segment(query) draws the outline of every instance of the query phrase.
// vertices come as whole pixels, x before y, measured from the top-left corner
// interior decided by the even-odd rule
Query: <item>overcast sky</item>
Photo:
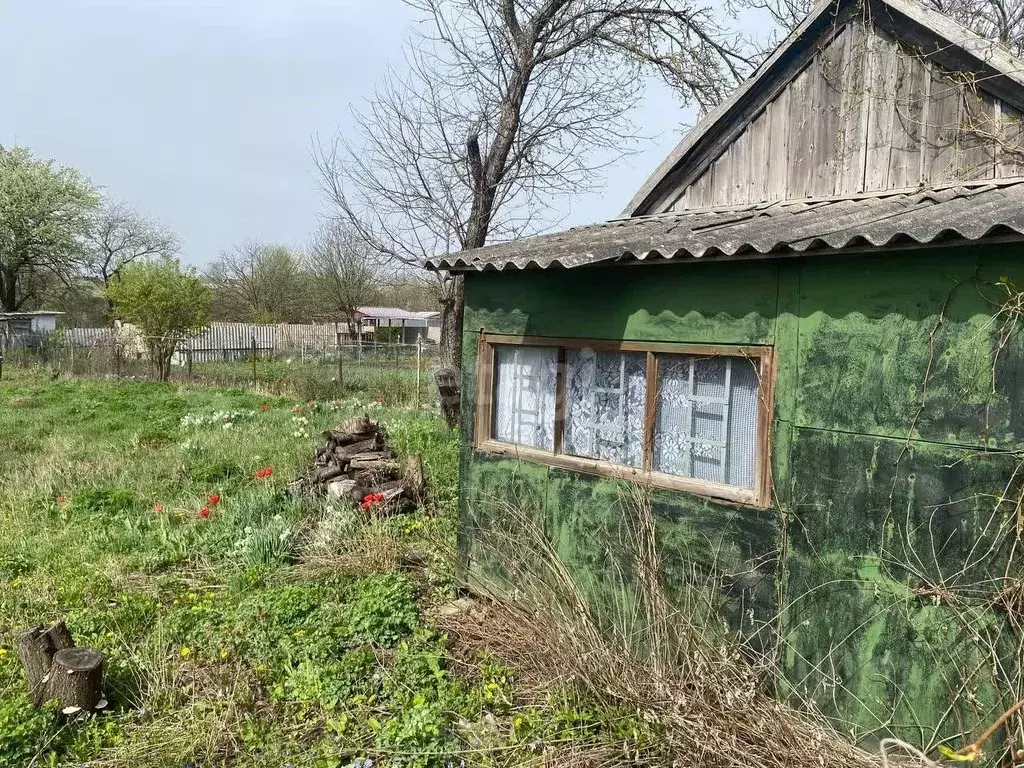
[[[110,195],[165,223],[180,236],[186,260],[202,265],[234,243],[250,238],[302,246],[323,210],[309,154],[312,137],[351,130],[350,108],[368,96],[390,63],[398,64],[414,18],[398,0],[0,0],[2,96],[0,103],[0,144],[28,146],[39,155],[79,168]],[[680,138],[682,126],[694,119],[665,89],[653,88],[637,118],[654,141],[608,170],[605,191],[558,203],[566,224],[586,223],[617,216],[633,192]]]

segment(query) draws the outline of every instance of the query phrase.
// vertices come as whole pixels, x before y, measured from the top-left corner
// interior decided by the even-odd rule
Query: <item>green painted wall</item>
[[[467,430],[472,426],[477,332],[729,344],[774,344],[779,365],[772,428],[774,509],[756,510],[677,493],[657,492],[654,499],[661,556],[669,585],[683,585],[688,568],[726,585],[721,609],[731,626],[765,640],[772,629],[793,695],[804,696],[861,733],[890,729],[916,743],[928,743],[936,726],[947,735],[970,729],[1007,705],[994,691],[995,678],[1018,673],[1001,614],[983,611],[980,600],[946,604],[968,583],[1000,576],[1008,556],[998,528],[1015,514],[1015,502],[997,503],[1002,493],[1020,494],[1014,451],[1024,448],[1024,358],[1015,337],[996,354],[1002,321],[995,316],[1005,293],[995,283],[1004,275],[1024,285],[1024,265],[1017,248],[989,247],[754,262],[699,263],[472,274],[467,279],[464,402]],[[468,530],[487,521],[496,499],[512,500],[541,517],[549,537],[590,598],[610,619],[633,599],[620,571],[625,506],[622,483],[478,454],[467,447],[463,456],[463,508]],[[471,532],[462,540],[466,557],[474,554]],[[932,583],[950,587],[936,598]]]

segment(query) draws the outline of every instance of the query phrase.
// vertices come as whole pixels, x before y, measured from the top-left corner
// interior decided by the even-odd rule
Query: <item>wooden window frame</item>
[[[598,340],[498,334],[489,334],[481,329],[477,352],[477,389],[473,443],[476,450],[489,454],[507,456],[562,469],[638,482],[654,488],[679,491],[767,509],[771,499],[771,425],[776,367],[774,347],[755,345],[730,345]],[[755,361],[758,375],[760,405],[757,424],[754,489],[749,489],[678,476],[652,470],[656,410],[659,382],[659,354],[741,357]],[[634,468],[602,460],[563,454],[562,449],[564,431],[566,388],[565,374],[566,350],[584,348],[602,351],[641,352],[647,355],[643,461],[643,468]],[[549,451],[499,440],[493,434],[494,412],[494,380],[496,348],[503,345],[557,348],[557,358],[553,450]]]

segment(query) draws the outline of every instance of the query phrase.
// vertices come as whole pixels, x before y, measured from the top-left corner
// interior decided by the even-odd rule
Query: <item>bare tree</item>
[[[206,274],[215,291],[214,316],[219,319],[253,322],[283,322],[305,320],[308,280],[303,270],[301,259],[285,246],[249,240],[220,255],[208,268]]]
[[[722,32],[722,24],[706,10],[683,0],[404,0],[421,13],[426,25],[410,42],[405,74],[392,76],[357,117],[362,139],[354,145],[340,140],[316,146],[315,154],[322,185],[338,216],[379,253],[404,264],[417,264],[430,255],[480,247],[490,241],[514,237],[552,223],[547,216],[552,196],[573,194],[598,186],[600,169],[636,144],[637,131],[629,118],[650,73],[662,76],[686,102],[705,109],[721,100],[748,66],[735,37]],[[447,368],[461,368],[463,285],[460,276],[445,279],[442,306],[442,359]]]
[[[174,256],[180,247],[175,235],[157,223],[147,219],[131,208],[121,203],[107,201],[95,215],[85,236],[83,263],[87,277],[99,281],[105,291],[126,266],[140,260],[158,257],[165,258]],[[108,301],[108,309],[112,311],[112,305]]]
[[[350,337],[355,337],[358,331],[357,308],[374,302],[385,279],[384,265],[379,253],[368,245],[360,235],[342,222],[329,222],[316,232],[309,247],[307,258],[308,269],[321,305],[337,321],[345,321]]]
[[[1016,56],[1024,55],[1024,0],[922,0],[925,4],[957,21],[977,34],[1000,43]],[[766,49],[770,50],[786,35],[800,24],[816,4],[815,0],[729,0],[728,5],[731,10],[752,9],[767,13],[776,26],[775,33],[767,39]]]

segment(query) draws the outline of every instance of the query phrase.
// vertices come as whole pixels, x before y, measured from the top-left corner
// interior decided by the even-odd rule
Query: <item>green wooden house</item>
[[[1016,328],[1024,303],[1024,160],[1020,139],[1024,94],[1024,62],[913,0],[841,0],[821,5],[734,94],[687,135],[614,221],[435,258],[428,266],[466,275],[462,492],[465,554],[473,562],[473,524],[486,524],[488,503],[501,498],[529,508],[593,601],[613,585],[613,542],[621,534],[623,482],[652,488],[664,575],[672,586],[694,565],[726,586],[726,619],[741,633],[769,633],[790,686],[860,733],[894,732],[919,745],[977,728],[1022,696],[1020,539],[1024,524],[1024,356]]]

